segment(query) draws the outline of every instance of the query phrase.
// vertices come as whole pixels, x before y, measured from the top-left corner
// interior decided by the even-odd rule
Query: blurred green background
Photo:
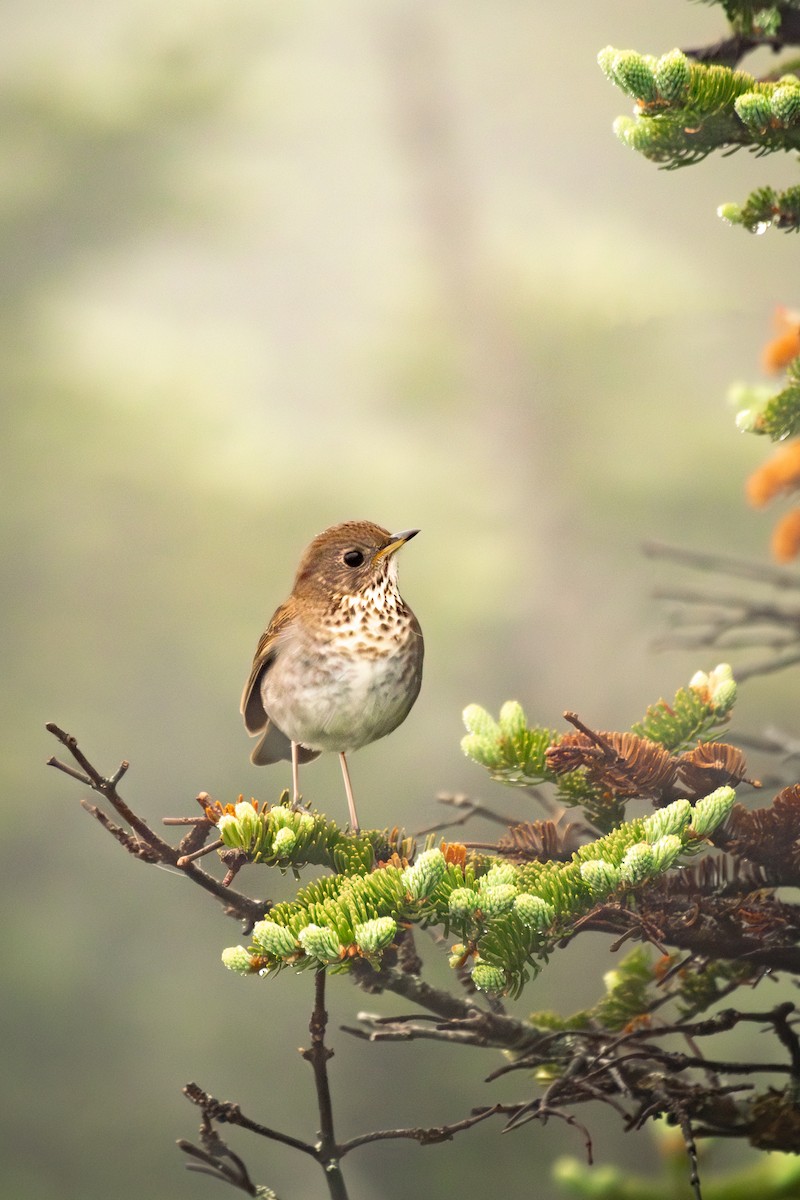
[[[567,705],[600,729],[626,725],[716,657],[651,652],[664,618],[650,594],[672,571],[640,556],[645,537],[741,553],[763,553],[770,520],[743,507],[742,479],[766,448],[736,433],[724,397],[732,378],[753,378],[775,303],[797,303],[781,237],[751,238],[720,223],[714,209],[762,182],[794,183],[792,164],[737,155],[682,172],[661,173],[617,144],[610,122],[629,105],[600,75],[594,56],[607,43],[658,53],[715,39],[723,30],[717,11],[679,1],[658,4],[285,0],[277,3],[127,0],[34,1],[6,9],[1,90],[3,464],[5,929],[3,1194],[21,1200],[213,1196],[221,1185],[184,1172],[173,1143],[199,1123],[179,1090],[191,1078],[259,1120],[308,1138],[316,1130],[311,1077],[296,1052],[307,1036],[310,978],[246,982],[223,971],[218,956],[240,933],[182,877],[135,864],[77,806],[83,789],[43,765],[56,748],[42,727],[56,719],[106,771],[130,759],[123,795],[149,819],[193,812],[196,792],[275,799],[289,768],[253,769],[237,703],[257,639],[313,533],[344,518],[424,531],[401,558],[402,587],[426,631],[424,692],[404,727],[350,762],[363,821],[421,827],[437,818],[436,792],[461,789],[523,816],[525,798],[501,791],[460,755],[461,708],[519,698],[532,720],[555,725]],[[337,1031],[357,1010],[401,1011],[392,997],[368,998],[339,978],[330,987],[338,1132],[458,1120],[475,1104],[530,1095],[530,1080],[483,1084],[497,1056],[422,1044],[370,1047]],[[451,1195],[453,1179],[549,1198],[548,1165],[558,1153],[582,1151],[579,1135],[549,1124],[503,1137],[487,1125],[440,1149],[390,1142],[347,1160],[353,1196]],[[596,975],[586,970],[587,943],[560,956],[517,1006],[576,1008],[598,995],[609,948],[598,940]],[[232,1133],[231,1143],[284,1199],[324,1194],[315,1167],[284,1149]],[[617,1121],[588,1112],[598,1159],[640,1163],[651,1152],[646,1135],[621,1139]],[[306,768],[303,791],[335,816],[345,812],[335,756]],[[781,719],[782,693],[774,682],[749,684],[738,710],[745,725]],[[286,895],[291,884],[250,873],[253,894]],[[420,940],[435,979],[448,982],[441,948]]]

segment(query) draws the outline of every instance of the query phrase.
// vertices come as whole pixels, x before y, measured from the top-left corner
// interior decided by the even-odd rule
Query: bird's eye
[[[356,568],[363,564],[364,560],[364,555],[362,551],[357,549],[353,549],[345,552],[343,556],[344,563],[350,567]]]

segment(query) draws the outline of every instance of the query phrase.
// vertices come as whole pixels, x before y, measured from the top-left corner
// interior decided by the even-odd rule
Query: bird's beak
[[[419,533],[419,529],[413,529],[391,535],[392,540],[374,555],[373,562],[376,562],[382,558],[386,557],[390,557],[406,543]]]

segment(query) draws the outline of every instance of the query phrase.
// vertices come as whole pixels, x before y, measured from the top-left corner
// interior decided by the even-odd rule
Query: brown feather
[[[296,614],[296,601],[291,597],[276,610],[267,628],[259,640],[249,678],[243,692],[240,708],[247,732],[253,735],[265,730],[268,720],[268,714],[264,711],[260,687],[262,676],[270,667],[274,661],[280,636],[293,621]]]

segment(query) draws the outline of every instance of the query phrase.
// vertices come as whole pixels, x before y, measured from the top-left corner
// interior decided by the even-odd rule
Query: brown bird
[[[411,529],[394,535],[372,522],[352,521],[331,527],[313,539],[301,559],[290,598],[277,609],[259,642],[240,707],[249,734],[261,736],[250,758],[257,766],[285,759],[292,761],[293,803],[299,802],[299,763],[312,760],[325,750],[339,753],[352,829],[359,829],[346,755],[390,733],[405,720],[420,691],[424,648],[421,626],[398,592],[396,552],[420,531]]]

